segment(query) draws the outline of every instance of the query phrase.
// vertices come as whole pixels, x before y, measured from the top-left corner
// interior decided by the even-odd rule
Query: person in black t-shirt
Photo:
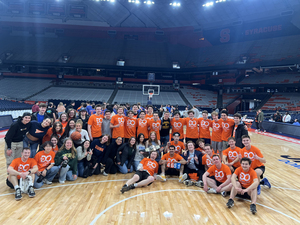
[[[163,116],[161,120],[161,125],[160,136],[160,140],[163,145],[165,145],[167,144],[169,140],[169,136],[171,127],[171,121],[169,117],[170,117],[170,115],[169,111],[165,111]]]

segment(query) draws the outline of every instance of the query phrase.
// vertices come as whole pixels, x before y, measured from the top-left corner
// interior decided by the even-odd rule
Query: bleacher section
[[[223,107],[225,107],[235,99],[242,94],[230,93],[223,93]]]
[[[298,112],[300,109],[300,94],[298,93],[275,93],[267,102],[262,108],[264,110],[273,110],[277,109],[278,110],[283,109],[291,111],[297,110]]]
[[[240,84],[292,84],[299,83],[300,79],[300,74],[298,73],[296,74],[284,74],[276,75],[262,74],[264,75],[259,74],[255,75],[251,75],[240,82]]]
[[[183,87],[182,86],[181,91],[190,103],[193,105],[204,108],[212,108],[216,107],[217,103],[217,93],[212,91],[205,90],[201,90],[197,88],[189,87]]]
[[[51,80],[42,79],[38,79],[18,78],[6,78],[1,80],[0,81],[0,95],[6,98],[16,99],[20,100],[30,96],[50,86],[51,84]]]
[[[143,95],[142,91],[136,91],[118,90],[117,94],[114,99],[113,102],[122,103],[126,103],[133,104],[139,102],[143,105],[146,105],[148,101],[148,97],[147,95]],[[166,104],[183,106],[186,105],[180,96],[178,92],[160,92],[160,94],[158,95],[153,96],[152,100],[152,104],[155,105],[166,105]]]
[[[32,107],[33,106],[29,104],[16,102],[12,101],[4,100],[0,100],[0,111],[15,110],[31,109]]]
[[[82,100],[98,101],[107,102],[109,98],[113,92],[113,90],[109,89],[102,89],[82,88],[78,88],[58,87],[52,87],[47,90],[27,100],[40,101],[48,101],[48,99],[52,99],[71,100],[75,100],[84,101]]]

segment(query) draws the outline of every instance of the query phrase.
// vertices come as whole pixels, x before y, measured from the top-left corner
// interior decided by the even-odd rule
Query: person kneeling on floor
[[[155,160],[156,159],[158,154],[156,151],[152,151],[149,158],[144,158],[140,163],[137,170],[136,174],[129,180],[125,184],[120,191],[123,193],[137,187],[142,187],[150,185],[154,182],[156,174],[158,173],[158,169],[159,165],[158,164]]]
[[[35,197],[35,194],[33,186],[33,182],[35,175],[35,174],[38,170],[38,167],[36,162],[33,158],[29,158],[31,153],[31,152],[30,148],[23,148],[21,157],[19,158],[14,159],[10,165],[7,170],[8,174],[8,177],[6,181],[7,184],[10,188],[15,189],[15,198],[17,201],[22,199],[22,192],[24,193],[28,193],[28,196],[31,198]]]

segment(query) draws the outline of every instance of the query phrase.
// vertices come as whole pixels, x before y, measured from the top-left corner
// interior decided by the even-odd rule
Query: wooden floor
[[[300,170],[292,166],[279,161],[281,155],[288,155],[300,158],[299,145],[258,134],[252,133],[252,144],[260,148],[267,161],[265,175],[273,185],[271,189],[262,188],[262,194],[258,197],[257,215],[252,215],[249,210],[250,203],[242,200],[236,200],[235,205],[231,210],[226,207],[228,197],[224,198],[220,195],[206,194],[202,189],[195,187],[187,187],[173,178],[164,183],[156,182],[149,187],[136,189],[123,194],[119,191],[126,179],[130,178],[132,174],[123,175],[119,174],[106,177],[99,175],[84,179],[80,178],[73,182],[67,182],[63,185],[58,184],[44,185],[42,189],[36,191],[36,197],[30,200],[26,194],[20,202],[14,201],[14,191],[8,188],[5,183],[6,175],[5,160],[3,152],[4,146],[4,139],[0,140],[1,151],[0,158],[0,224],[93,224],[182,224],[296,224],[300,223]]]

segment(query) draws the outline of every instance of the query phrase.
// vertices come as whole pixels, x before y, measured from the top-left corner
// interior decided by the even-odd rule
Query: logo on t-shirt
[[[38,129],[37,128],[35,132],[36,134],[39,133],[43,133],[45,132]]]
[[[221,171],[215,170],[215,178],[218,180],[223,180],[221,179],[225,176],[224,175],[223,171]]]
[[[197,126],[197,121],[193,120],[190,120],[189,123],[189,127],[194,128]]]
[[[27,172],[30,168],[29,164],[24,164],[26,165],[20,164],[18,167],[18,172]]]
[[[46,155],[42,155],[41,158],[41,162],[44,163],[44,162],[49,163],[51,161],[52,157],[51,155],[45,156]]]
[[[229,159],[232,160],[236,159],[238,157],[238,153],[235,151],[231,152],[233,151],[229,151],[228,154]]]
[[[156,130],[160,127],[160,124],[157,122],[158,123],[152,123],[152,127],[155,131]]]
[[[101,118],[96,118],[96,120],[97,126],[101,126],[103,121],[103,119]]]
[[[220,128],[220,124],[218,123],[213,123],[213,129],[214,131],[218,131]]]
[[[244,156],[250,159],[251,159],[252,162],[254,159],[254,153],[252,152],[244,152]]]
[[[206,130],[209,126],[209,121],[206,121],[202,120],[201,123],[201,127],[205,128]]]
[[[209,168],[210,167],[213,165],[211,161],[212,160],[206,159],[206,164]]]
[[[179,129],[182,127],[182,123],[180,122],[174,122],[174,128]]]
[[[123,125],[124,123],[124,118],[122,117],[117,119],[119,120],[118,121],[120,125]]]
[[[127,125],[129,128],[133,128],[135,125],[135,120],[127,120]]]
[[[245,174],[242,172],[241,171],[239,178],[240,181],[248,182],[250,179],[250,175],[249,174]]]
[[[139,120],[139,126],[144,127],[146,126],[147,122],[147,120]]]
[[[229,131],[229,125],[230,127],[229,123],[226,123],[222,122],[222,126],[225,132],[226,130],[226,132]]]
[[[147,166],[154,169],[156,168],[156,163],[149,161],[148,160]]]

